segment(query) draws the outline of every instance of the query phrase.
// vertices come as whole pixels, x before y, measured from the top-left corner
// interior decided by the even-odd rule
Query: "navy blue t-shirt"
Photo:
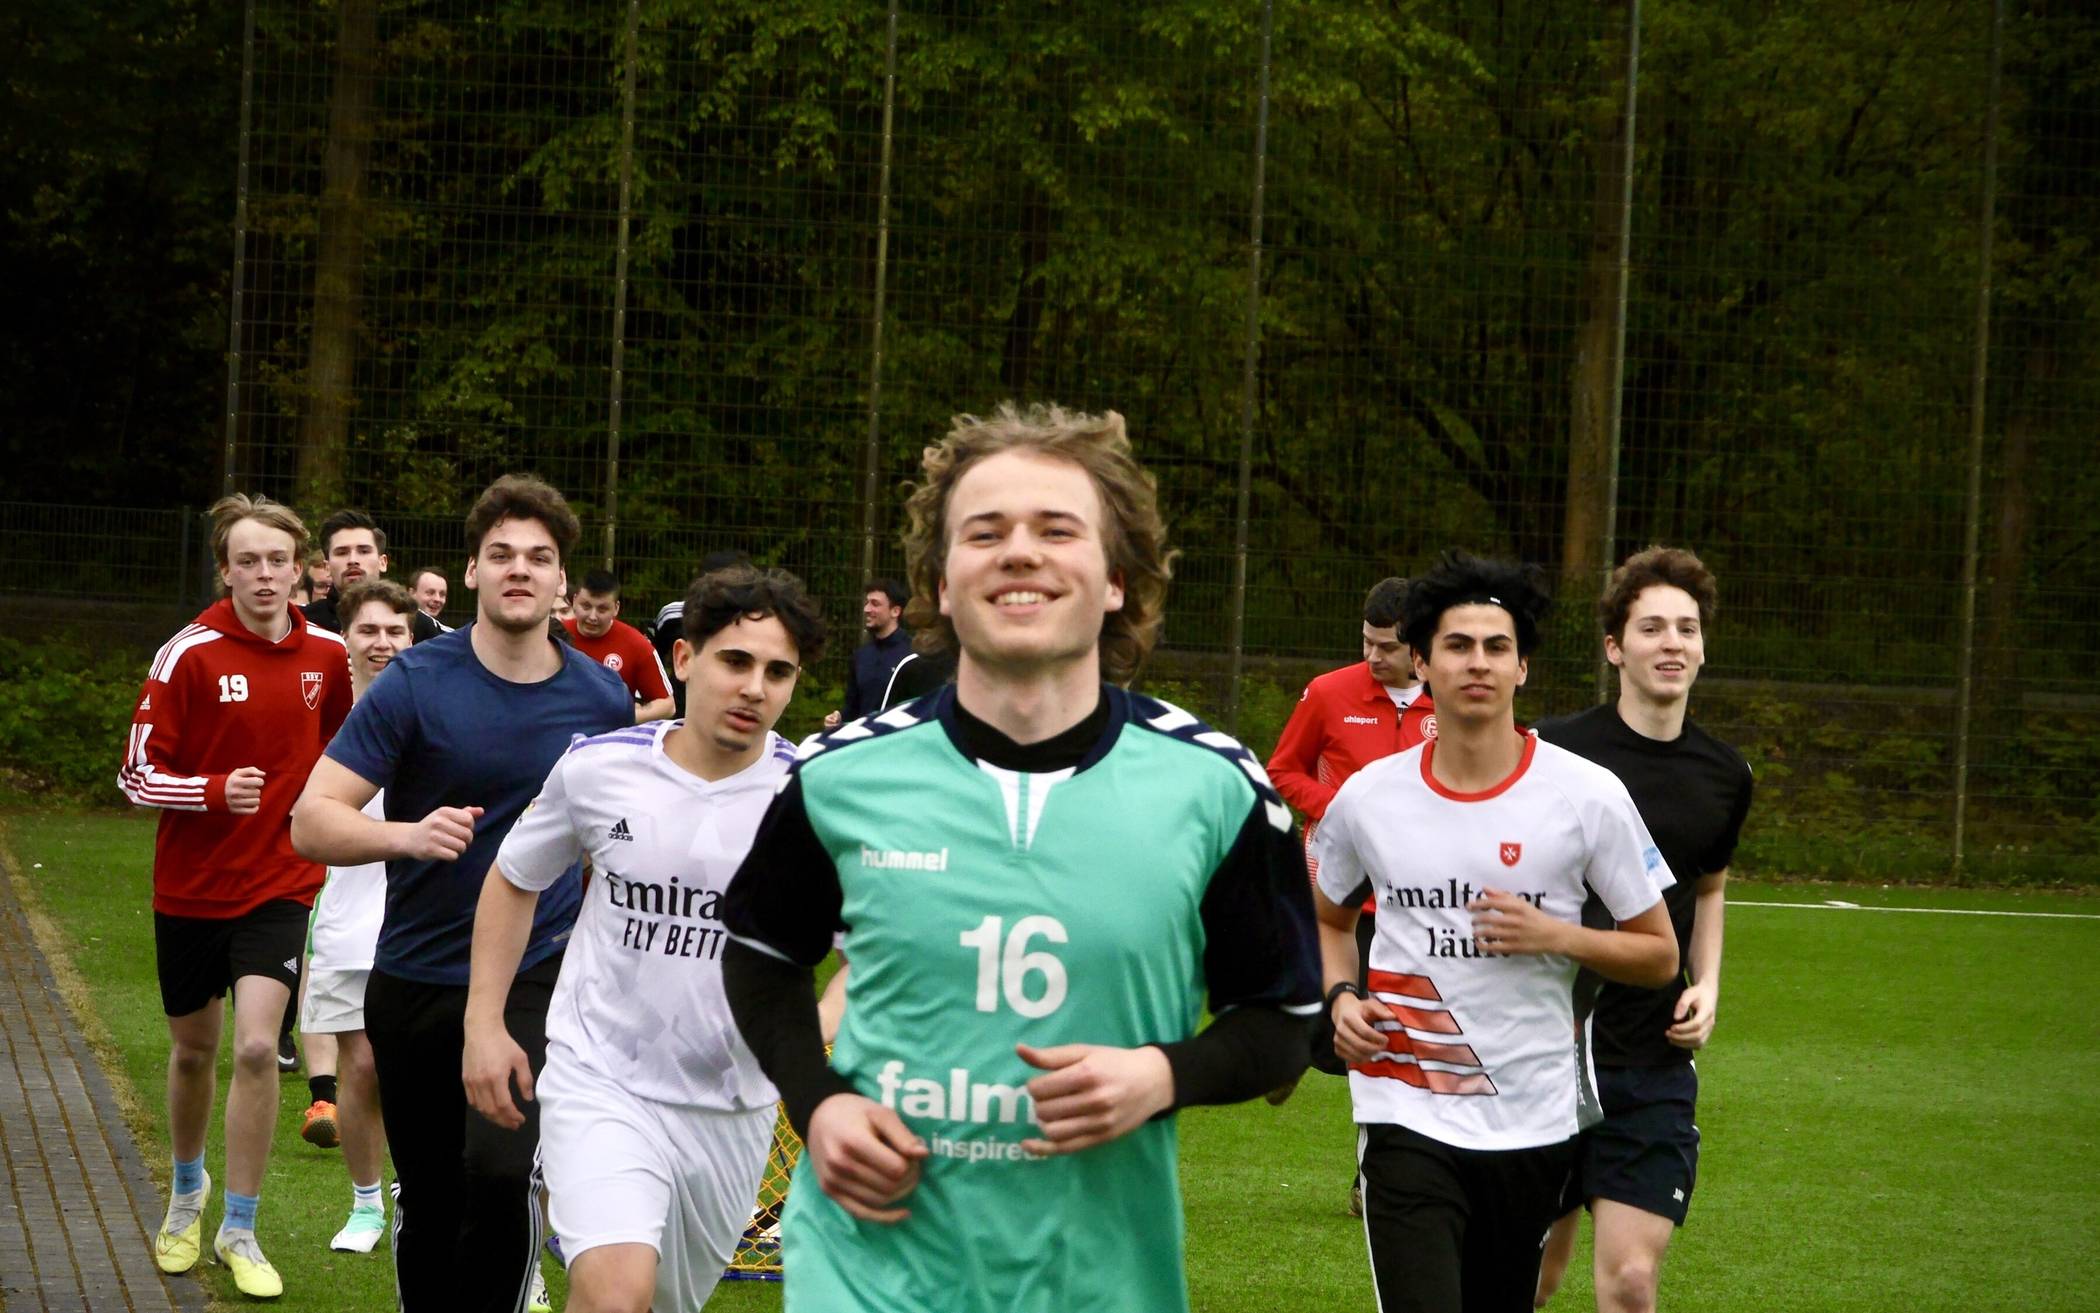
[[[387,821],[417,822],[439,806],[484,808],[469,846],[456,862],[398,859],[388,861],[386,908],[375,955],[374,968],[420,984],[467,985],[472,923],[486,873],[507,833],[540,790],[547,775],[577,735],[594,736],[633,723],[632,697],[616,673],[565,645],[556,644],[565,666],[547,681],[517,684],[490,673],[473,652],[470,625],[403,651],[373,682],[326,750],[326,755],[384,791]],[[574,867],[540,895],[521,970],[546,959],[564,946],[577,914],[582,889]]]

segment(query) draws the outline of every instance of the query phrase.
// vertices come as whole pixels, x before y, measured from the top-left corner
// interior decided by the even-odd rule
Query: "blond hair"
[[[297,562],[304,559],[308,538],[303,521],[289,508],[267,497],[235,493],[221,498],[210,507],[209,512],[213,524],[211,543],[215,560],[222,570],[230,566],[228,542],[233,527],[244,520],[253,520],[267,527],[287,533],[293,538],[292,559]]]
[[[1099,639],[1103,675],[1117,684],[1130,680],[1159,639],[1175,553],[1165,546],[1166,526],[1158,508],[1155,478],[1135,460],[1122,415],[1112,411],[1096,416],[1045,404],[1021,408],[1006,401],[988,418],[958,415],[944,440],[923,450],[923,481],[911,486],[904,542],[912,594],[906,616],[926,651],[955,651],[959,645],[952,625],[938,606],[948,550],[947,505],[960,478],[975,464],[992,455],[1017,450],[1077,465],[1090,477],[1103,508],[1103,548],[1110,578],[1120,583],[1125,598],[1120,610],[1107,613]]]

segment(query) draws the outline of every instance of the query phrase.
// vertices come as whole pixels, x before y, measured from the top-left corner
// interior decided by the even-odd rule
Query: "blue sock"
[[[353,1209],[368,1209],[384,1212],[382,1186],[376,1182],[370,1186],[360,1186],[353,1183]]]
[[[192,1194],[204,1188],[205,1182],[204,1157],[201,1152],[195,1159],[188,1161],[174,1160],[172,1192],[177,1195]]]
[[[243,1230],[252,1232],[255,1228],[256,1215],[260,1196],[239,1195],[228,1189],[225,1195],[225,1203],[222,1230]]]

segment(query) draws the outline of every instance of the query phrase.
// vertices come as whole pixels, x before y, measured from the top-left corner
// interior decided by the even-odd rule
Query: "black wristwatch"
[[[1360,999],[1369,997],[1364,989],[1353,981],[1342,981],[1331,987],[1326,993],[1324,1002],[1326,1010],[1331,1013],[1333,1003],[1342,995],[1346,993]]]

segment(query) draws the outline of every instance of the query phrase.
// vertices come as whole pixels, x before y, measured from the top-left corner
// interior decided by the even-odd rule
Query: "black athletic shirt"
[[[1678,941],[1682,976],[1689,968],[1690,941],[1699,879],[1729,867],[1751,801],[1752,779],[1748,765],[1736,751],[1688,720],[1677,740],[1652,740],[1629,728],[1612,705],[1603,705],[1576,714],[1548,719],[1535,726],[1539,737],[1611,770],[1625,785],[1677,882],[1663,893]],[[1658,1067],[1689,1061],[1693,1054],[1670,1043],[1665,1037],[1684,979],[1657,990],[1601,981],[1584,971],[1578,998],[1601,983],[1594,1010],[1593,1049],[1597,1064],[1608,1067]]]

